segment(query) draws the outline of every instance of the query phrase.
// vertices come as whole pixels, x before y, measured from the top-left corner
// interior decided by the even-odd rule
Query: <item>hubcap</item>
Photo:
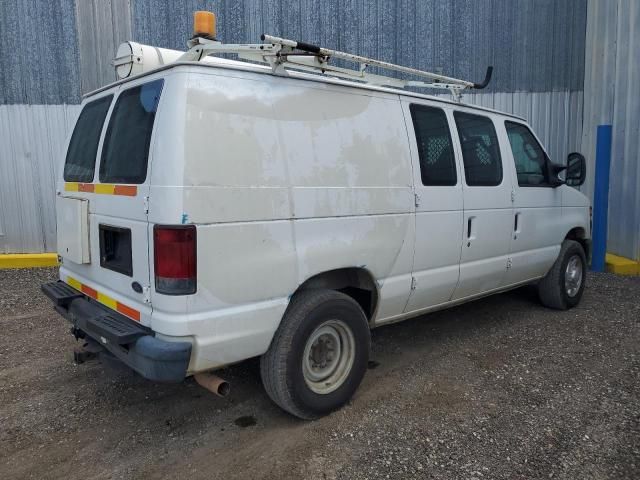
[[[581,259],[578,255],[574,255],[568,261],[565,272],[565,288],[566,292],[569,297],[574,297],[580,289],[583,277],[583,268]]]
[[[306,343],[302,363],[304,378],[307,385],[314,392],[320,394],[328,394],[341,386],[347,377],[353,365],[355,357],[355,343],[352,331],[343,321],[335,319],[324,322],[313,331]]]

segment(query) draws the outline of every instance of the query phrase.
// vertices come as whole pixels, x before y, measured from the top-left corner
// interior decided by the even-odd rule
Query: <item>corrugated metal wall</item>
[[[495,65],[495,75],[489,90],[502,92],[525,91],[582,91],[584,67],[584,38],[586,22],[586,0],[531,0],[523,1],[501,0],[386,0],[326,0],[319,2],[312,0],[213,1],[207,0],[134,0],[132,4],[134,38],[138,41],[162,47],[183,50],[191,30],[192,12],[200,8],[218,13],[218,38],[224,42],[259,42],[260,34],[264,33],[316,43],[326,47],[349,51],[395,63],[425,69],[440,69],[448,75],[482,81],[487,65]]]
[[[78,60],[78,47],[76,29],[74,0],[41,1],[37,0],[2,0],[0,5],[0,104],[55,104],[78,103],[80,99]]]
[[[130,4],[129,0],[82,0],[76,2],[76,11],[80,67],[80,89],[81,93],[87,93],[115,80],[114,68],[111,64],[119,44],[132,39],[131,26]]]
[[[586,0],[472,0],[323,0],[75,0],[54,0],[47,2],[22,0],[0,3],[0,158],[2,215],[0,229],[0,252],[52,251],[55,247],[53,206],[54,172],[58,166],[66,136],[76,114],[80,95],[115,80],[110,61],[118,44],[127,39],[182,50],[191,31],[192,12],[199,9],[217,12],[219,37],[224,42],[257,42],[262,32],[291,37],[419,68],[441,70],[446,74],[481,81],[487,65],[495,65],[494,78],[488,92],[466,96],[465,100],[516,113],[530,119],[554,159],[561,161],[569,151],[575,150],[581,134],[582,93],[587,5]],[[37,176],[37,189],[28,188],[28,174]],[[35,34],[47,41],[37,43],[24,41]]]
[[[581,150],[589,161],[589,171],[594,172],[595,165],[596,129],[598,125],[612,125],[613,137],[612,142],[609,205],[608,251],[625,257],[640,260],[640,2],[636,0],[589,0],[586,42],[586,66],[584,88],[584,125]],[[593,195],[593,176],[589,176],[584,190]]]
[[[56,241],[55,192],[55,175],[64,154],[66,136],[72,127],[79,112],[79,105],[0,105],[0,253],[44,252],[55,251]]]
[[[582,117],[583,95],[582,91],[558,91],[554,92],[477,93],[464,95],[462,101],[516,114],[527,119],[544,144],[548,154],[555,163],[563,163],[569,153],[580,150],[582,134]]]

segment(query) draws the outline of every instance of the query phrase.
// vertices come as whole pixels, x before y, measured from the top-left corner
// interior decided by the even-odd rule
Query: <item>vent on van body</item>
[[[133,275],[131,229],[99,224],[99,231],[100,266],[131,277]]]

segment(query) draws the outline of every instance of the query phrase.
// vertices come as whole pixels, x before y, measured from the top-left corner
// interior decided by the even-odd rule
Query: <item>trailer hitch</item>
[[[73,357],[74,363],[78,365],[82,364],[90,360],[96,359],[98,354],[104,349],[98,343],[89,339],[83,343],[82,346],[74,348]]]

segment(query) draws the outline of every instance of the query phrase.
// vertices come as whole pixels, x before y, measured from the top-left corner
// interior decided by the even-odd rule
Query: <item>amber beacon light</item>
[[[216,21],[215,14],[211,12],[205,11],[194,11],[194,27],[193,31],[194,37],[204,37],[210,39],[214,39],[216,35]]]

